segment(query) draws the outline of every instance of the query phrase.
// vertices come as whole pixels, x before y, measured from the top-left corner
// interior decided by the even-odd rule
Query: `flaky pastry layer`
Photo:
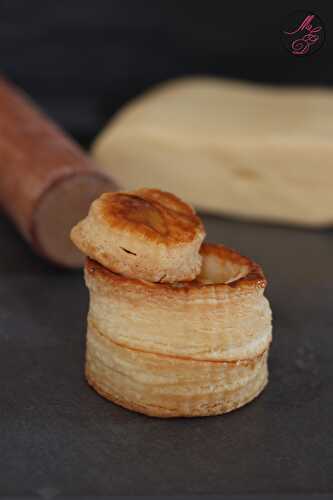
[[[100,395],[128,409],[156,417],[187,417],[217,415],[228,412],[240,407],[254,399],[264,388],[268,380],[267,359],[267,350],[252,359],[234,362],[204,361],[185,359],[135,350],[115,343],[90,324],[88,328],[86,366],[86,376],[89,383]]]
[[[269,304],[263,294],[266,284],[265,278],[259,266],[232,250],[220,245],[203,244],[201,250],[203,261],[201,273],[195,281],[175,284],[159,284],[127,278],[109,271],[96,262],[87,259],[85,267],[85,279],[90,292],[90,304],[88,322],[109,340],[128,348],[186,359],[206,361],[233,361],[246,360],[260,355],[268,349],[271,339],[271,312]]]

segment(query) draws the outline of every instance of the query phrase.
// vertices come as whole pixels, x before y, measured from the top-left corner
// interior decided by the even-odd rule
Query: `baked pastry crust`
[[[192,207],[173,195],[156,189],[141,189],[130,193],[106,193],[92,203],[88,216],[73,228],[71,234],[72,240],[81,251],[110,270],[123,276],[156,282],[173,282],[193,280],[200,272],[201,265],[200,246],[205,236],[205,232],[200,219],[196,215]]]
[[[250,260],[221,245],[204,244],[201,249],[203,260],[202,271],[195,281],[175,284],[160,284],[128,278],[114,273],[88,258],[85,267],[85,279],[90,292],[90,306],[88,320],[86,367],[86,376],[89,383],[101,395],[129,409],[153,416],[167,417],[216,415],[236,409],[255,398],[264,388],[268,379],[267,362],[268,349],[271,339],[271,313],[268,301],[263,295],[266,281],[260,267]]]
[[[251,401],[261,393],[268,381],[267,357],[268,350],[249,360],[225,362],[215,361],[201,361],[154,354],[128,348],[115,343],[101,334],[91,323],[88,329],[87,340],[86,377],[89,384],[102,396],[128,409],[156,417],[187,417],[217,415],[232,411]]]
[[[85,266],[85,279],[90,292],[90,306],[88,318],[103,335],[124,346],[149,352],[200,360],[233,361],[244,360],[257,356],[266,350],[271,340],[271,312],[269,304],[263,294],[266,284],[266,280],[259,266],[249,259],[222,245],[203,244],[201,248],[203,259],[202,269],[198,278],[191,282],[171,284],[160,284],[132,279],[113,273],[94,261],[87,259]]]

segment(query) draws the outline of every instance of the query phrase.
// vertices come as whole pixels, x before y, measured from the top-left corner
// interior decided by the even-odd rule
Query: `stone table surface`
[[[333,493],[333,264],[333,231],[321,232],[235,221],[204,215],[209,241],[222,242],[253,258],[263,266],[269,281],[267,292],[274,314],[274,337],[270,359],[270,382],[262,396],[242,409],[220,417],[166,420],[154,419],[129,412],[101,398],[87,386],[83,376],[85,325],[88,297],[80,271],[74,272],[53,268],[32,253],[9,222],[1,215],[0,220],[1,259],[0,271],[0,494],[51,497],[58,495],[83,495],[264,494],[265,499],[274,493]]]

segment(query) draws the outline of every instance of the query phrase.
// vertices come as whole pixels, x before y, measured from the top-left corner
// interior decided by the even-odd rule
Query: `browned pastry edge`
[[[212,245],[203,243],[201,249],[201,254],[215,254],[220,257],[230,260],[241,266],[245,266],[249,269],[246,275],[229,283],[216,283],[208,284],[200,282],[198,278],[189,282],[183,282],[177,286],[167,283],[152,283],[147,281],[124,277],[107,269],[97,262],[89,258],[86,259],[85,270],[88,276],[93,275],[102,281],[116,283],[120,286],[132,287],[134,286],[146,289],[147,292],[153,289],[155,294],[160,290],[161,294],[166,294],[170,293],[174,296],[175,293],[183,294],[194,293],[199,289],[206,288],[206,289],[213,288],[220,291],[231,293],[242,289],[255,288],[265,289],[267,281],[260,266],[248,258],[240,255],[234,250],[222,245]]]

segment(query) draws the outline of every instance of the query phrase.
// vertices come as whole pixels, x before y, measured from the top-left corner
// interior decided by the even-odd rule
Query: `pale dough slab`
[[[124,189],[133,189],[146,185],[175,192],[201,209],[249,218],[313,226],[325,226],[333,223],[333,205],[332,198],[333,176],[333,91],[323,88],[265,86],[206,77],[195,77],[172,81],[148,92],[125,107],[98,136],[93,148],[93,155]]]

